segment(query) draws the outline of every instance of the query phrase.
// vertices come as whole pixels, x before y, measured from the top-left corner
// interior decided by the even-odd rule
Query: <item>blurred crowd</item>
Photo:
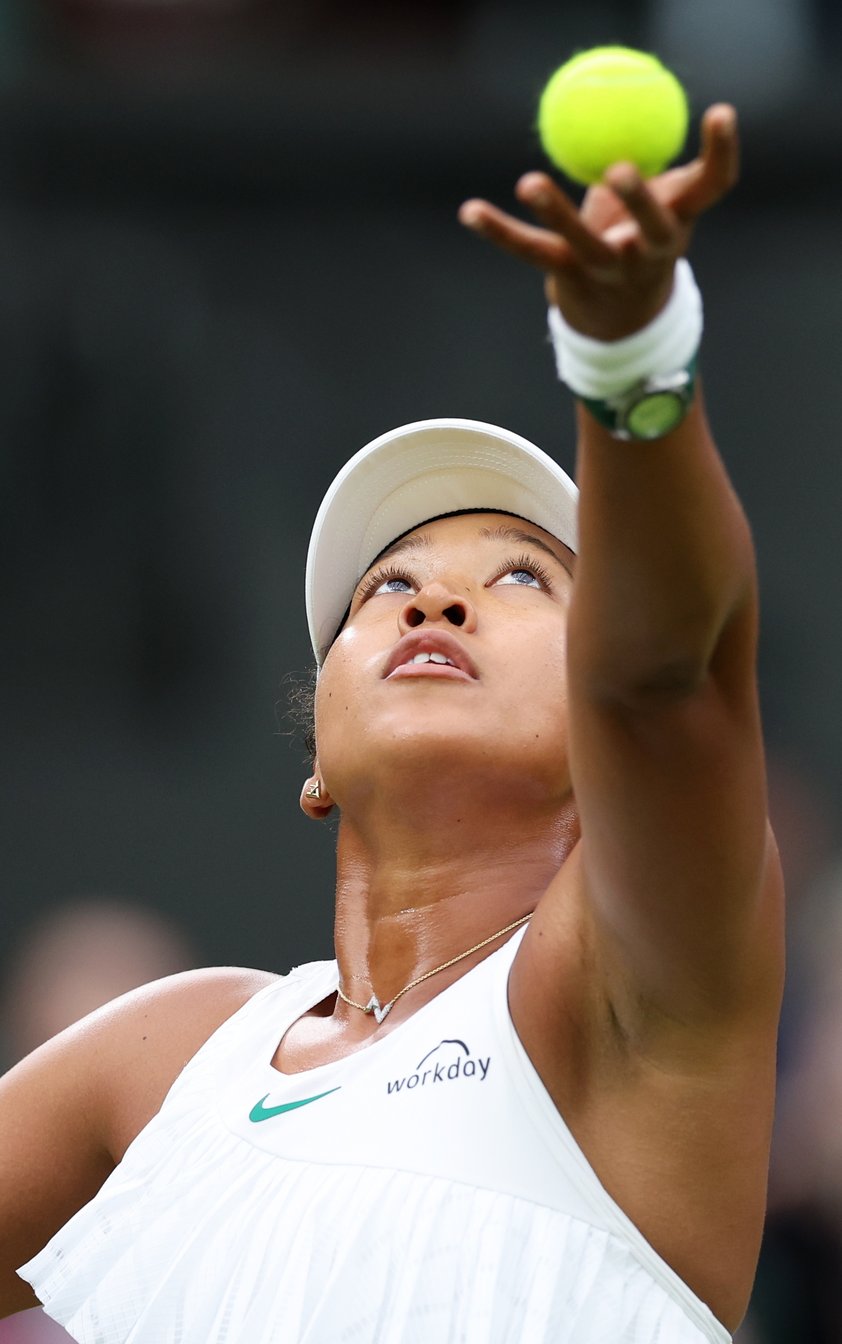
[[[0,1072],[79,1019],[118,996],[151,981],[193,968],[198,962],[189,938],[172,920],[132,902],[110,898],[87,898],[60,903],[35,920],[6,956],[0,993]],[[50,1344],[70,1337],[39,1309],[0,1320],[0,1344]]]
[[[570,0],[564,7],[547,0],[530,0],[513,8],[500,0],[412,0],[398,6],[375,0],[0,0],[0,43],[5,49],[7,67],[46,57],[59,62],[106,58],[138,63],[151,57],[178,65],[179,53],[189,65],[212,54],[229,63],[267,50],[300,59],[338,51],[374,64],[395,54],[434,52],[445,59],[456,49],[510,61],[516,54],[518,33],[537,52],[541,40],[564,29],[580,36],[581,45],[588,45],[603,32],[632,45],[650,46],[675,63],[691,62],[695,72],[739,77],[742,99],[772,99],[832,61],[842,42],[842,18],[837,0],[707,0],[704,6],[685,0]]]
[[[769,1205],[764,1241],[751,1311],[738,1340],[740,1344],[837,1344],[842,1338],[842,848],[827,801],[808,775],[791,763],[773,757],[770,763],[770,807],[786,876],[788,907],[788,971],[780,1039],[778,1101],[770,1178]]]

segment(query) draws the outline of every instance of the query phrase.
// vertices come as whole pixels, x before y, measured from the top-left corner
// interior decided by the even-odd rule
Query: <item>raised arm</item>
[[[579,402],[580,545],[569,626],[570,764],[583,837],[570,869],[590,911],[614,998],[613,1011],[634,1030],[642,1008],[670,1021],[707,1022],[758,1009],[773,1018],[780,986],[780,877],[767,825],[763,757],[754,670],[757,606],[753,553],[747,523],[713,444],[699,391],[680,425],[653,442],[621,442]],[[738,154],[735,111],[716,106],[704,117],[702,152],[694,162],[645,184],[630,165],[616,165],[578,209],[547,175],[531,172],[518,183],[517,195],[536,215],[537,225],[526,224],[481,201],[466,202],[462,222],[545,272],[548,298],[575,332],[611,344],[644,329],[662,312],[673,291],[676,261],[686,250],[696,218],[721,199],[737,178]]]

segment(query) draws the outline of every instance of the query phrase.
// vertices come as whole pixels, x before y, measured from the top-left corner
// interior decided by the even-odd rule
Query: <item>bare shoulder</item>
[[[35,1254],[100,1188],[134,1138],[158,1110],[183,1067],[219,1027],[261,989],[278,979],[273,974],[234,967],[188,972],[154,982],[114,1000],[39,1047],[0,1079],[0,1317],[36,1304],[34,1295],[14,1271]]]
[[[85,1034],[92,1033],[111,1042],[119,1049],[130,1049],[142,1054],[146,1045],[173,1057],[183,1055],[179,1067],[183,1066],[209,1036],[256,993],[280,978],[273,972],[236,967],[212,967],[184,972],[148,983],[108,1003],[78,1024],[77,1030]]]
[[[258,992],[279,978],[274,973],[237,967],[219,967],[190,971],[153,982],[112,1002],[88,1019],[84,1027],[95,1038],[103,1084],[103,1110],[108,1124],[108,1147],[116,1163],[121,1159],[127,1147],[160,1108],[168,1091],[182,1070],[213,1033]]]

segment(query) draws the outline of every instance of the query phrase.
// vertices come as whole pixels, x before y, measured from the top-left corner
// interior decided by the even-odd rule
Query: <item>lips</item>
[[[456,638],[443,630],[411,631],[401,639],[391,652],[383,673],[383,678],[414,676],[439,677],[463,680],[479,680],[479,674],[474,662]],[[420,654],[433,654],[442,655],[450,661],[444,664],[432,662],[414,663],[413,659]]]

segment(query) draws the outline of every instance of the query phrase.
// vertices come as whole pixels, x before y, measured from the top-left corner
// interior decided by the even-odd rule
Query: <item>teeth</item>
[[[410,661],[413,664],[418,664],[432,662],[438,664],[446,664],[455,666],[451,660],[443,654],[438,652],[423,652],[414,656]]]

